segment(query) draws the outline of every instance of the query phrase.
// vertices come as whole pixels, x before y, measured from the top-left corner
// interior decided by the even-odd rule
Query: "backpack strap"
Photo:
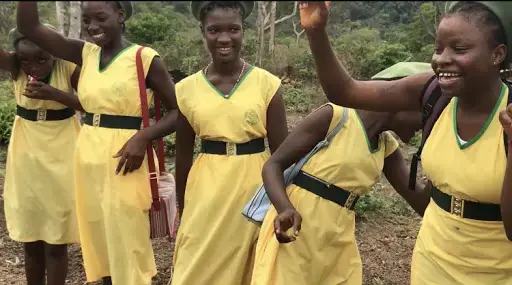
[[[447,106],[451,98],[446,96],[442,96],[442,92],[440,88],[437,76],[434,76],[429,79],[422,91],[421,97],[422,125],[422,136],[420,145],[417,151],[412,158],[410,170],[409,187],[411,190],[415,190],[418,162],[421,161],[421,153],[426,141],[430,134],[437,120],[446,106]]]

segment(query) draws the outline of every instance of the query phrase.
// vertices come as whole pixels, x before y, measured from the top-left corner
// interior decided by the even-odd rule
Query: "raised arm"
[[[333,111],[332,107],[327,105],[309,115],[288,135],[284,141],[265,164],[262,171],[263,179],[267,193],[272,203],[278,212],[278,216],[275,221],[276,235],[277,239],[281,242],[289,242],[295,239],[285,234],[288,229],[293,226],[297,234],[300,229],[301,218],[287,196],[283,173],[285,169],[301,159],[305,155],[320,141],[326,137],[331,122]]]
[[[306,32],[312,54],[315,62],[318,78],[323,89],[329,100],[336,104],[353,108],[374,111],[392,112],[410,110],[419,110],[421,91],[428,80],[434,73],[433,72],[417,75],[394,81],[360,81],[353,79],[338,59],[330,43],[326,28],[328,17],[328,8],[323,0],[316,2],[300,2],[300,8],[301,22]]]
[[[0,48],[0,69],[2,70],[10,73],[12,78],[14,79],[17,77],[18,69],[16,65],[16,56],[14,52],[8,52]]]
[[[19,1],[17,12],[17,25],[19,32],[25,36],[31,41],[54,56],[74,63],[80,67],[82,64],[82,51],[84,44],[84,42],[80,40],[67,38],[58,32],[40,23],[37,5],[37,2],[33,1]]]

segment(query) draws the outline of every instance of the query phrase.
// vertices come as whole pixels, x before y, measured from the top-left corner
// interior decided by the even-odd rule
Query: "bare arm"
[[[430,189],[427,184],[424,188],[416,181],[416,191],[412,191],[408,189],[409,170],[402,154],[400,150],[398,149],[385,159],[383,171],[387,179],[394,188],[407,202],[420,216],[423,216],[424,212],[430,201]]]
[[[84,44],[83,40],[71,39],[66,37],[54,30],[40,23],[37,5],[37,2],[33,1],[19,1],[17,12],[17,25],[19,32],[40,47],[56,57],[72,62],[79,66],[82,66],[82,51]]]
[[[60,92],[56,93],[54,100],[63,104],[69,107],[82,112],[86,112],[85,111],[82,106],[77,95],[72,92],[73,93],[68,93],[60,91]],[[80,75],[81,69],[81,68],[77,66],[70,79],[73,89],[76,90],[78,89],[78,83]]]
[[[178,111],[175,92],[175,87],[168,73],[164,61],[159,57],[155,57],[152,62],[147,77],[148,87],[152,89],[156,98],[161,102],[168,112],[167,112],[165,116],[154,125],[148,128],[146,128],[140,131],[140,135],[144,137],[145,140],[150,141],[161,138],[174,132],[175,131],[178,118]]]
[[[178,122],[176,134],[176,191],[180,217],[182,216],[184,207],[184,199],[187,180],[193,161],[193,154],[196,134],[185,117],[179,112]]]
[[[512,241],[512,152],[512,144],[510,141],[508,146],[509,152],[507,158],[507,163],[505,175],[503,184],[502,188],[501,201],[501,213],[505,229],[506,234],[509,240]]]
[[[265,164],[262,171],[263,179],[267,192],[271,201],[279,214],[287,209],[294,208],[289,199],[286,193],[283,174],[284,170],[299,160],[304,156],[320,141],[326,137],[331,122],[333,111],[332,107],[327,105],[311,114],[302,120],[300,124],[296,127],[292,131],[276,151]]]
[[[10,73],[12,78],[15,80],[18,74],[18,69],[16,65],[16,56],[14,52],[8,52],[0,48],[0,69]]]
[[[281,89],[279,89],[273,97],[268,107],[267,112],[267,133],[270,151],[274,153],[285,139],[288,134],[287,123],[284,102],[282,95]]]
[[[502,219],[504,224],[505,231],[508,239],[512,242],[512,104],[507,106],[506,110],[501,111],[499,115],[499,119],[502,126],[507,134],[508,140],[508,147],[507,162],[503,184],[502,188],[500,206]]]
[[[434,73],[425,73],[394,81],[358,81],[351,77],[338,59],[330,43],[326,28],[328,16],[328,10],[323,0],[316,2],[305,2],[301,3],[301,22],[306,24],[305,28],[311,51],[315,62],[317,74],[322,87],[326,95],[330,101],[336,104],[353,108],[374,111],[392,112],[410,110],[420,110],[420,105],[419,101],[421,94],[421,90],[428,80]]]

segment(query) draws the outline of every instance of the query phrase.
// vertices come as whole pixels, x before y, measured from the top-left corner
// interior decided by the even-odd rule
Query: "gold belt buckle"
[[[94,114],[93,117],[92,125],[96,127],[99,127],[100,125],[101,118],[101,114]]]
[[[37,121],[45,121],[47,116],[47,110],[45,109],[38,109],[37,112]]]
[[[345,208],[350,209],[352,208],[354,202],[358,196],[357,194],[351,192],[344,205]]]
[[[451,203],[451,213],[457,216],[462,217],[463,217],[464,207],[464,200],[456,197],[452,196]]]
[[[236,149],[236,144],[231,142],[227,142],[226,145],[226,155],[229,156],[233,156],[237,154]]]

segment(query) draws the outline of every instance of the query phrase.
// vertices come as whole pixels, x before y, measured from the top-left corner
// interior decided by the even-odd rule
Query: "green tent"
[[[371,78],[373,80],[393,80],[409,76],[415,74],[417,74],[432,71],[431,64],[427,63],[419,62],[400,62],[378,73]]]

